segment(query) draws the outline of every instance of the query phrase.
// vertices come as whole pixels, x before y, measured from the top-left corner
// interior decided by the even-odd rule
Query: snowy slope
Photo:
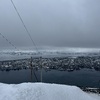
[[[75,52],[77,51],[70,51],[64,50],[66,51],[62,50],[43,50],[41,51],[40,52],[40,53],[35,52],[37,51],[0,51],[0,61],[8,60],[12,60],[21,59],[30,58],[31,56],[34,57],[40,57],[41,56],[45,58],[60,57],[69,57],[70,55],[70,57],[85,56],[92,56],[90,57],[95,56],[100,56],[100,52],[98,51],[99,52],[95,51],[86,51],[88,52],[84,51],[80,52],[82,51]]]
[[[0,83],[0,100],[99,100],[99,96],[98,97],[92,96],[84,92],[77,87],[73,86],[60,85],[52,84],[36,83],[24,83],[16,85],[9,85]],[[97,98],[98,98],[98,99],[94,99]]]

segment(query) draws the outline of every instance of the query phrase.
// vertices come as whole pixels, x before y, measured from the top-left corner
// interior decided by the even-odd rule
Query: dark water
[[[84,86],[91,87],[100,87],[100,71],[98,71],[87,69],[82,69],[78,71],[69,72],[65,71],[52,70],[47,72],[44,69],[43,72],[43,82],[48,83],[54,83],[61,84],[72,85],[81,86],[86,87]],[[31,76],[31,70],[20,70],[18,71],[8,71],[10,72],[2,71],[4,72],[0,71],[0,82],[4,83],[13,84],[13,83],[16,84],[26,82],[36,82],[36,79],[33,73]],[[39,71],[35,71],[36,76],[37,74],[38,82],[40,82],[40,71],[38,70]]]

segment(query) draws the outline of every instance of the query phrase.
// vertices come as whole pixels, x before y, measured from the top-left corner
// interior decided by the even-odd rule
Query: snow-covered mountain
[[[37,57],[37,56],[41,57],[39,56],[46,57],[61,57],[74,56],[72,57],[81,56],[100,56],[100,49],[88,48],[53,48],[47,47],[49,48],[43,48],[38,50],[38,52],[34,49],[35,50],[29,49],[25,49],[27,50],[22,49],[18,51],[12,50],[7,49],[9,50],[0,50],[0,60],[5,59],[16,59],[14,58],[18,59],[16,58],[20,59],[24,58],[28,58],[32,56],[33,57]]]

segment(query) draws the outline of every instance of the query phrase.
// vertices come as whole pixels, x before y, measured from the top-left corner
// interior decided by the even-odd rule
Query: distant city
[[[34,69],[38,70],[42,67],[41,66],[47,71],[49,71],[51,69],[55,69],[61,71],[67,71],[71,72],[69,71],[79,70],[83,68],[93,69],[97,71],[100,71],[100,56],[80,56],[76,57],[61,57],[43,58],[38,57],[34,58],[21,59],[17,60],[12,60],[0,61],[0,70],[3,71],[17,70],[26,69],[34,68]]]

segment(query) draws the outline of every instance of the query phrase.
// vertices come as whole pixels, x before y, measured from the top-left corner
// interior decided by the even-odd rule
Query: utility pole
[[[41,67],[40,79],[41,83],[43,81],[42,76],[43,78],[42,67],[42,57],[40,57],[40,69]]]
[[[32,60],[32,56],[30,62],[30,63],[31,75],[31,81],[32,83],[33,75],[33,71]]]

